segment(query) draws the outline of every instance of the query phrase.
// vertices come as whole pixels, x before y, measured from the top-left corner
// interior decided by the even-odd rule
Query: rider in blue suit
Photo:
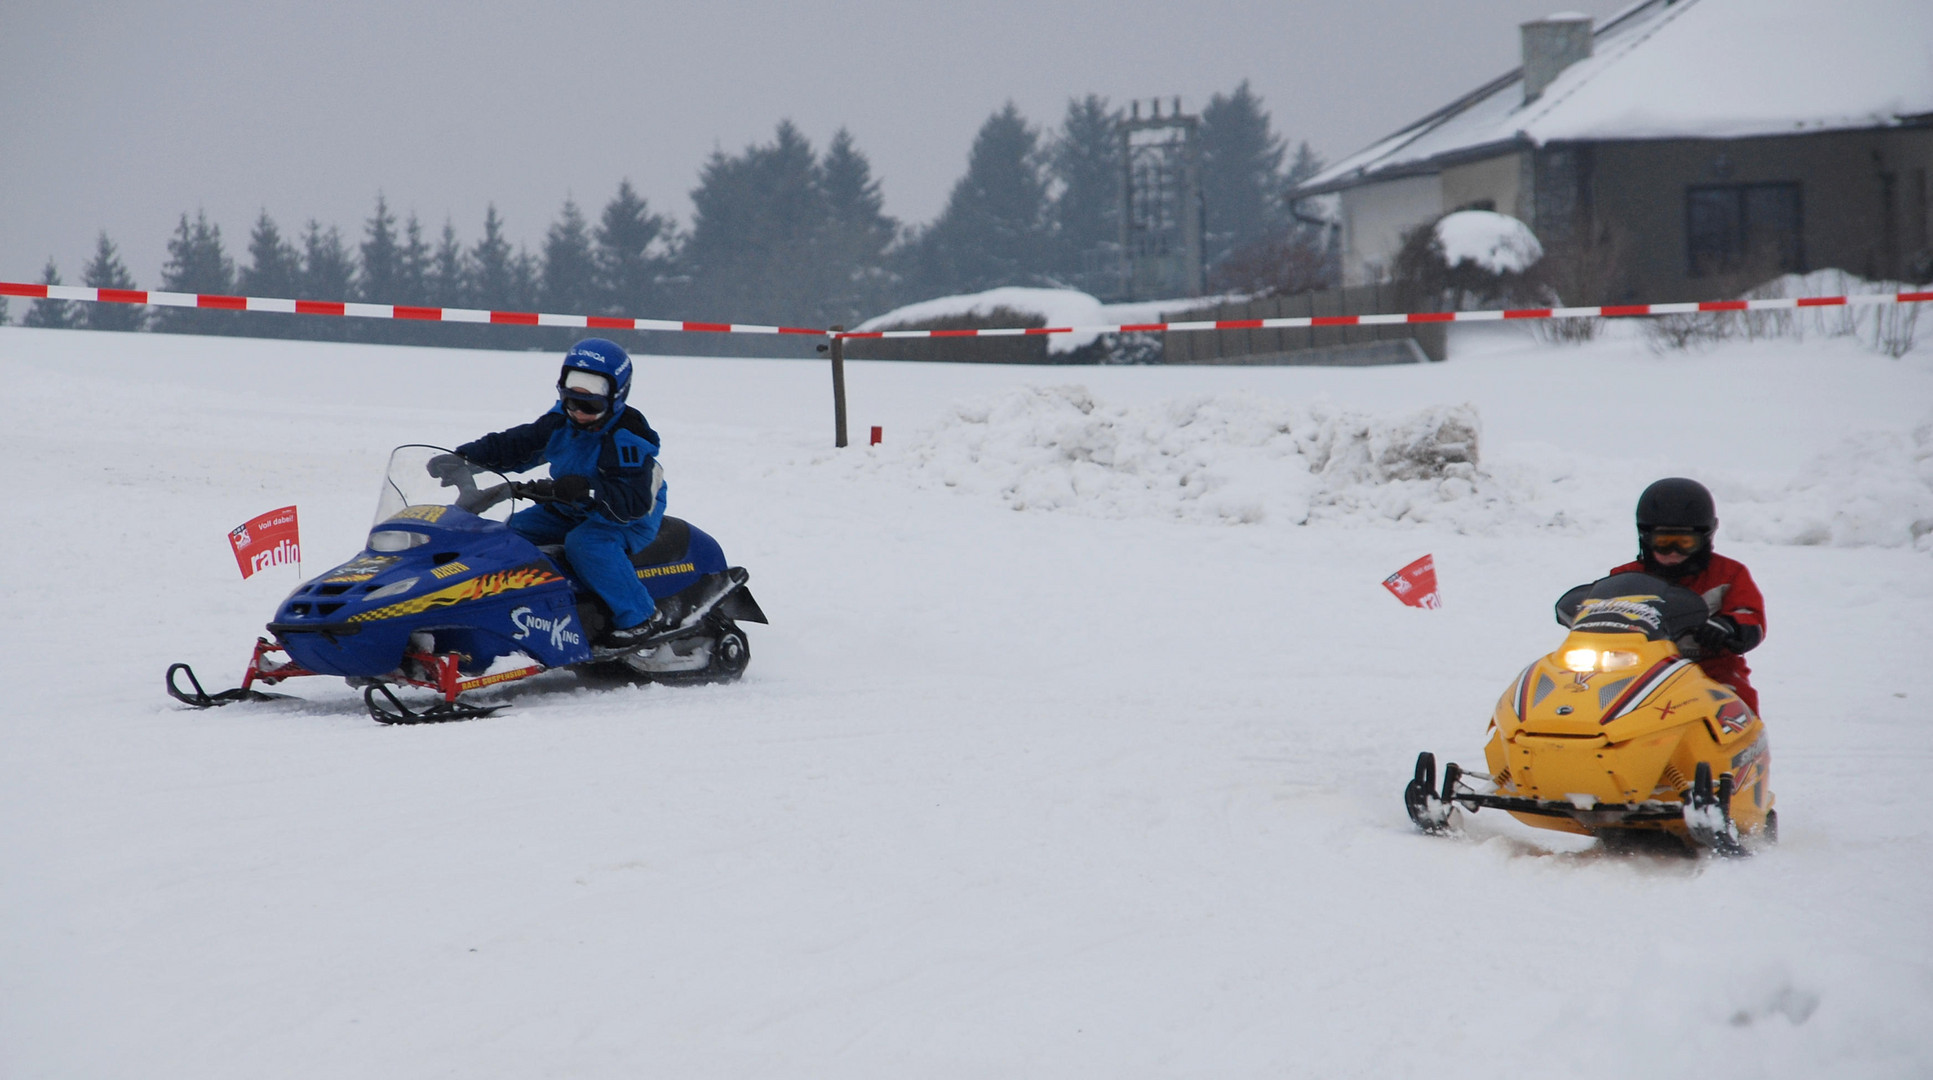
[[[457,454],[487,468],[506,473],[527,471],[547,462],[550,467],[549,491],[558,501],[534,505],[510,516],[510,528],[537,544],[563,542],[571,567],[611,608],[613,628],[599,642],[611,648],[636,644],[662,628],[662,619],[648,590],[637,577],[628,556],[648,546],[657,535],[667,506],[666,488],[657,456],[662,444],[642,414],[627,404],[633,364],[623,348],[609,340],[592,338],[577,342],[565,356],[557,383],[559,402],[535,421],[488,435],[458,447]]]

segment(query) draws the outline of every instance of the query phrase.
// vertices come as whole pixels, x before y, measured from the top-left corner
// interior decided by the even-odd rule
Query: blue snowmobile
[[[302,584],[284,599],[255,650],[239,688],[208,694],[185,662],[168,667],[166,692],[190,706],[207,707],[284,697],[254,689],[299,676],[336,675],[361,688],[372,719],[393,724],[450,721],[486,716],[506,706],[461,700],[459,695],[564,668],[636,682],[687,684],[732,681],[745,671],[751,650],[739,622],[768,622],[747,586],[748,571],[728,564],[717,541],[688,522],[667,516],[655,541],[630,559],[668,622],[663,630],[623,649],[594,645],[609,623],[608,610],[594,592],[575,580],[561,545],[536,546],[504,524],[517,500],[544,501],[544,487],[517,482],[477,465],[435,478],[427,471],[430,458],[451,453],[435,446],[405,445],[392,452],[368,545],[356,557]],[[395,692],[404,685],[434,690],[441,700],[412,710]]]

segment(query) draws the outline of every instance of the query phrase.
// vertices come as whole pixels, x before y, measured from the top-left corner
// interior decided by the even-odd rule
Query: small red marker
[[[879,445],[883,439],[883,427],[876,425],[871,427],[870,432],[870,445]]]

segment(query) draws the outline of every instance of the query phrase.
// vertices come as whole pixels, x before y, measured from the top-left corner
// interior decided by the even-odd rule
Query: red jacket
[[[1758,627],[1762,638],[1766,625],[1762,595],[1745,566],[1738,561],[1713,553],[1706,568],[1694,576],[1677,580],[1672,583],[1704,595],[1711,613],[1725,615],[1741,625]],[[1728,651],[1699,659],[1699,666],[1713,679],[1733,688],[1754,712],[1759,712],[1756,691],[1750,684],[1750,670],[1743,656]],[[1648,573],[1641,562],[1634,561],[1613,568],[1610,573]]]

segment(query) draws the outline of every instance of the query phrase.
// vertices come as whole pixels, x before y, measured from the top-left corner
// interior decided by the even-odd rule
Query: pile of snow
[[[1220,524],[1428,524],[1466,535],[1497,535],[1530,529],[1565,531],[1610,524],[1629,512],[1623,504],[1583,505],[1574,482],[1574,461],[1521,456],[1485,464],[1479,457],[1482,420],[1475,404],[1435,404],[1405,415],[1381,416],[1341,408],[1324,398],[1301,404],[1244,393],[1192,395],[1139,406],[1108,403],[1083,385],[1027,386],[957,403],[907,441],[847,460],[855,471],[892,476],[914,488],[938,487],[999,500],[1014,510],[1061,511],[1102,518],[1145,518]],[[1933,552],[1933,418],[1911,431],[1872,431],[1845,440],[1785,479],[1701,472],[1719,498],[1727,539],[1790,545],[1910,547]]]
[[[1492,211],[1466,210],[1445,215],[1435,226],[1436,237],[1442,247],[1447,265],[1453,268],[1466,260],[1494,274],[1522,273],[1543,257],[1543,248],[1528,225],[1513,217]]]
[[[1908,547],[1933,553],[1933,419],[1910,432],[1874,431],[1847,438],[1839,447],[1819,457],[1791,481],[1773,490],[1718,491],[1724,533],[1737,539],[1797,545]]]
[[[1748,324],[1768,324],[1801,340],[1807,332],[1825,336],[1852,336],[1864,338],[1903,333],[1910,339],[1925,303],[1900,304],[1852,304],[1834,307],[1813,307],[1786,312],[1748,313]],[[1889,294],[1921,290],[1923,285],[1893,280],[1871,280],[1838,269],[1825,269],[1803,274],[1786,274],[1746,292],[1745,299],[1781,299]]]
[[[863,332],[924,327],[939,319],[988,317],[1001,310],[1038,317],[1041,326],[1086,328],[1047,337],[1050,355],[1066,354],[1093,344],[1101,335],[1099,327],[1162,321],[1164,311],[1202,306],[1206,301],[1200,298],[1105,304],[1090,294],[1078,290],[1013,286],[997,288],[977,293],[945,296],[906,305],[862,322],[854,330]]]
[[[1913,351],[1918,345],[1918,325],[1925,303],[1851,303],[1840,305],[1733,312],[1707,312],[1663,316],[1643,321],[1640,326],[1654,353],[1708,346],[1730,338],[1806,340],[1810,337],[1855,339],[1864,347],[1895,359]],[[1743,292],[1741,300],[1769,300],[1893,294],[1918,291],[1920,286],[1902,281],[1872,280],[1831,268],[1804,274],[1786,274]]]
[[[910,304],[865,321],[854,329],[864,332],[898,328],[913,328],[942,318],[986,317],[1001,309],[1039,316],[1045,326],[1100,326],[1108,323],[1100,300],[1080,290],[1018,287],[1002,287],[978,293],[946,296]],[[1065,354],[1093,343],[1100,334],[1091,330],[1047,337],[1049,354]]]
[[[1746,293],[1746,298],[1786,298],[1874,294],[1889,294],[1919,290],[1923,286],[1895,280],[1873,280],[1842,270],[1828,268],[1803,274],[1787,273]]]
[[[919,485],[935,482],[960,491],[995,495],[1015,510],[1066,510],[1108,518],[1143,517],[1240,524],[1348,519],[1443,523],[1460,532],[1486,532],[1503,520],[1522,524],[1529,513],[1525,494],[1479,468],[1480,417],[1474,405],[1438,405],[1392,420],[1339,409],[1325,400],[1302,406],[1240,393],[1193,396],[1142,408],[1104,403],[1082,385],[1017,387],[995,398],[957,405],[898,452],[877,456],[875,468],[909,467]]]

